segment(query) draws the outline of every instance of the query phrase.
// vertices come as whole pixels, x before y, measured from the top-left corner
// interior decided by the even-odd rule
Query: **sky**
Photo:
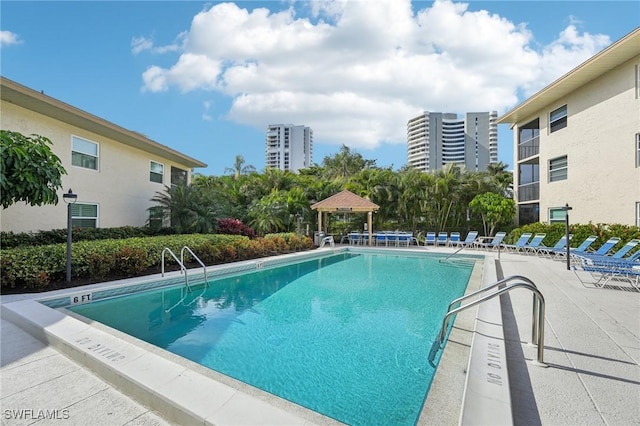
[[[640,25],[640,1],[479,1],[341,0],[200,2],[196,1],[1,1],[0,6],[0,73],[5,77],[145,136],[208,164],[194,171],[207,175],[223,175],[239,155],[261,172],[265,166],[265,132],[268,124],[306,125],[314,131],[313,163],[320,164],[344,145],[382,167],[402,168],[407,163],[406,122],[426,111],[464,113],[496,110],[500,116]],[[498,126],[499,160],[513,167],[513,135],[507,124]]]

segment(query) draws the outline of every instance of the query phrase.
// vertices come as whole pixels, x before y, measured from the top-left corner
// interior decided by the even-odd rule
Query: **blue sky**
[[[458,113],[497,110],[500,115],[640,25],[640,1],[473,1],[469,2],[392,0],[326,1],[238,1],[234,2],[158,1],[57,2],[1,1],[1,75],[120,125],[209,164],[207,168],[195,170],[206,175],[222,175],[238,154],[259,170],[264,169],[264,134],[268,124],[285,123],[310,126],[314,131],[314,163],[336,153],[343,143],[380,165],[399,168],[406,164],[406,121],[426,110]],[[512,133],[507,126],[499,126],[499,160],[513,165]]]

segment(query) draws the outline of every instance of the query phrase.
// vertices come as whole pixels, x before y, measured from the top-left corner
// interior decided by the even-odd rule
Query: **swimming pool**
[[[426,357],[448,303],[463,293],[471,273],[472,265],[438,263],[438,258],[421,255],[347,252],[292,264],[212,279],[209,288],[195,287],[192,293],[186,292],[184,285],[132,294],[67,308],[72,311],[105,324],[232,377],[346,423],[353,424],[415,424],[435,371],[428,365]]]

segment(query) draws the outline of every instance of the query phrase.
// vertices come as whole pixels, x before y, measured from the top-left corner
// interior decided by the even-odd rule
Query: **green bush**
[[[72,279],[80,278],[95,282],[108,278],[119,278],[160,272],[163,252],[167,247],[180,259],[182,247],[187,246],[207,265],[255,258],[298,250],[311,249],[315,246],[308,237],[300,237],[295,234],[280,234],[251,240],[246,236],[210,234],[177,235],[74,242],[72,248]],[[50,283],[63,282],[66,276],[66,243],[1,250],[0,255],[0,278],[2,288],[14,288],[45,289]],[[185,262],[188,267],[199,266],[185,250]],[[165,265],[176,265],[175,259],[164,252]]]

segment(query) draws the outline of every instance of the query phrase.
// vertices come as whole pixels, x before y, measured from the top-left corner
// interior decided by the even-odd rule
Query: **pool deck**
[[[516,289],[501,301],[504,323],[504,343],[509,370],[511,418],[495,417],[491,424],[614,425],[640,424],[640,299],[640,293],[630,291],[628,283],[601,289],[580,283],[573,271],[567,271],[565,263],[519,254],[501,253],[498,263],[496,253],[469,251],[474,254],[487,254],[487,266],[496,265],[496,270],[484,271],[486,275],[523,275],[534,281],[546,300],[544,367],[535,366],[536,348],[527,343],[531,337],[532,297],[526,290]],[[84,425],[152,425],[177,424],[182,422],[162,417],[97,376],[81,363],[67,357],[62,351],[42,342],[9,321],[12,317],[8,308],[45,294],[2,296],[0,383],[1,387],[2,425],[34,424],[43,409],[62,419],[55,422]],[[278,407],[270,414],[282,417],[263,417],[260,411],[262,400],[231,398],[224,405],[227,409],[216,423],[235,424],[306,424],[329,423],[320,417],[315,419]],[[458,412],[447,413],[435,424],[466,424],[482,424],[493,415],[482,407],[467,407],[464,417]],[[467,375],[467,361],[463,361],[449,374],[464,379]],[[455,322],[461,333],[473,334],[473,330]],[[422,250],[432,252],[453,250],[430,247]],[[54,292],[45,296],[78,291],[73,289]],[[180,381],[174,390],[180,394]],[[44,425],[55,420],[36,422]],[[203,405],[212,405],[206,399]]]

